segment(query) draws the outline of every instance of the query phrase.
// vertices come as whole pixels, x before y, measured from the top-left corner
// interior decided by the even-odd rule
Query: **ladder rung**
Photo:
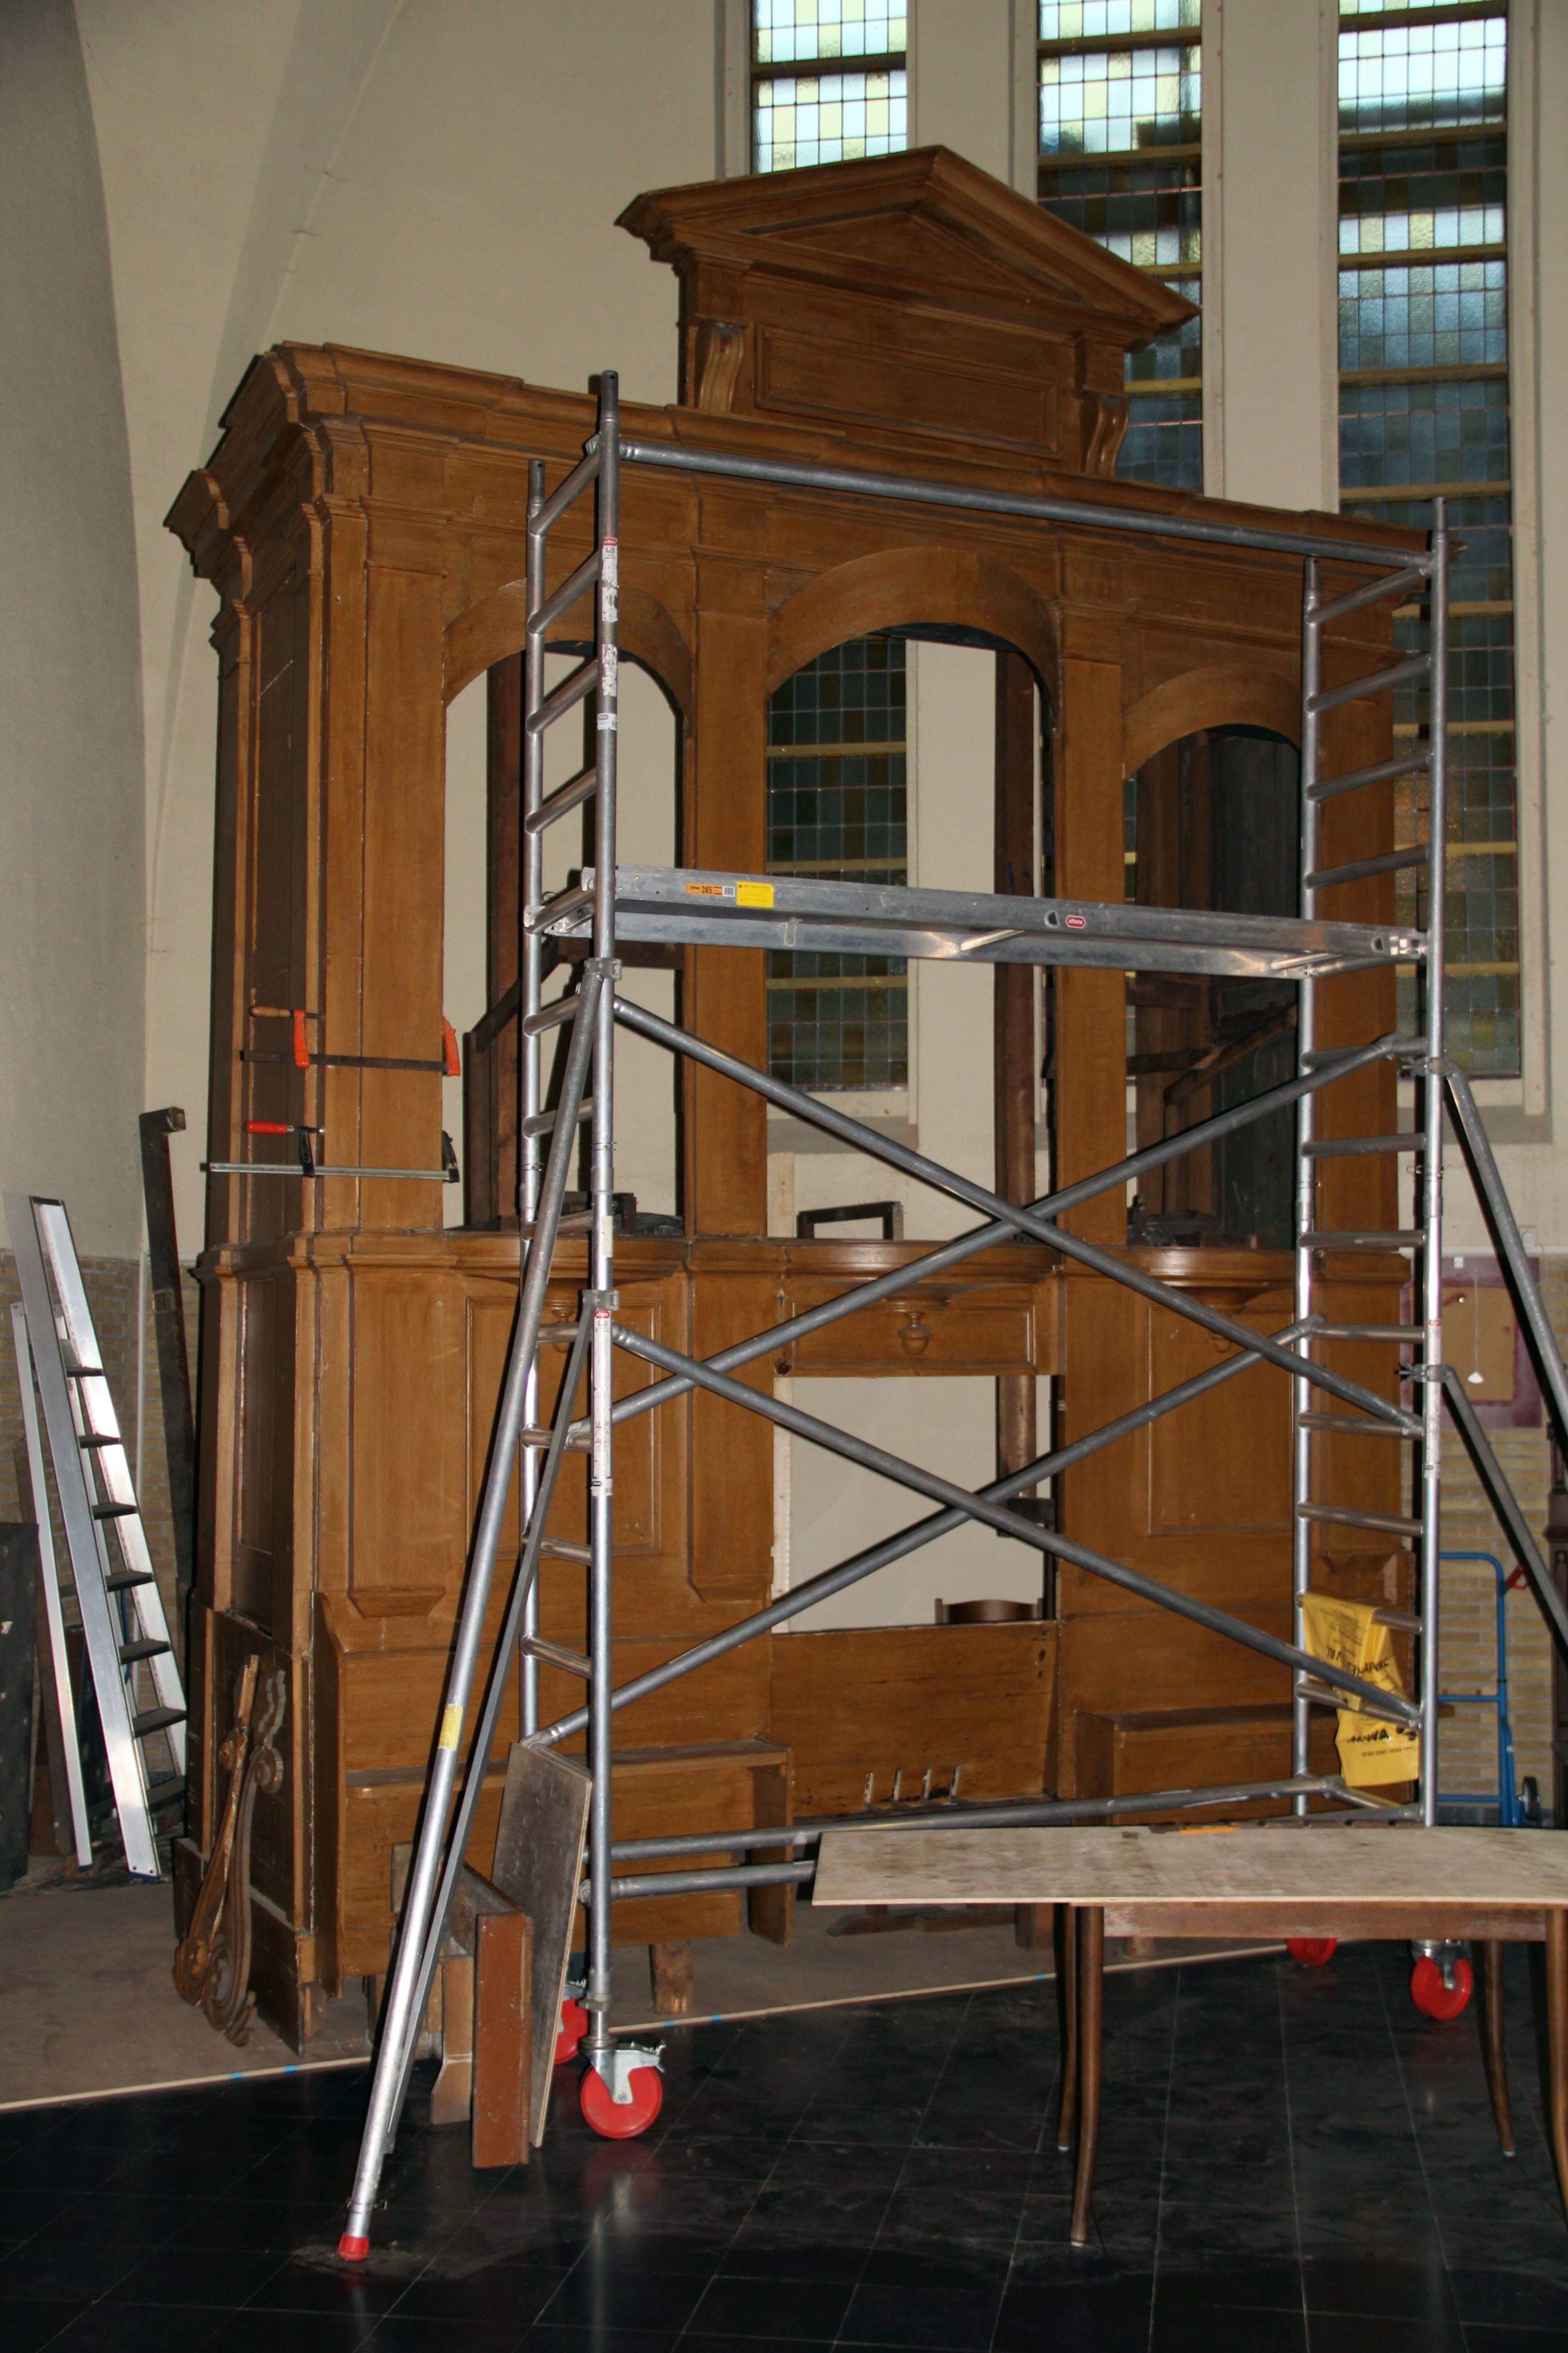
[[[524,818],[524,832],[535,838],[555,821],[593,797],[597,787],[596,767],[586,767],[543,800],[539,807]]]
[[[521,1133],[525,1138],[543,1135],[552,1132],[557,1124],[560,1111],[558,1107],[531,1115],[521,1122]],[[579,1122],[587,1120],[593,1116],[593,1103],[591,1098],[583,1101],[576,1116]]]
[[[596,687],[601,673],[597,654],[591,654],[545,698],[537,710],[525,715],[524,727],[531,736],[539,735]]]
[[[563,923],[575,921],[594,906],[595,893],[592,889],[578,888],[563,892],[530,911],[524,926],[531,932],[549,929]]]
[[[552,1443],[553,1433],[549,1427],[532,1426],[524,1428],[520,1433],[520,1444],[528,1448],[544,1450]],[[570,1430],[563,1442],[567,1448],[578,1451],[584,1450],[588,1442],[584,1437]]]
[[[1421,1342],[1425,1336],[1423,1327],[1400,1324],[1327,1324],[1314,1327],[1310,1336],[1316,1340],[1360,1340],[1384,1342],[1403,1345]]]
[[[168,1806],[184,1801],[186,1794],[186,1780],[180,1775],[159,1776],[149,1784],[147,1794],[147,1804],[150,1811],[161,1810]]]
[[[104,1592],[111,1593],[155,1584],[155,1577],[147,1572],[131,1571],[118,1571],[107,1576],[102,1581]]]
[[[593,1224],[593,1212],[589,1209],[563,1214],[557,1222],[556,1230],[558,1236],[590,1231]],[[521,1228],[521,1238],[525,1240],[532,1240],[537,1232],[537,1226],[526,1222]]]
[[[86,1366],[68,1363],[63,1366],[68,1378],[86,1380],[104,1377],[102,1366]]]
[[[569,1345],[576,1338],[579,1327],[576,1322],[564,1322],[542,1324],[538,1335],[539,1345]]]
[[[1403,1152],[1420,1152],[1426,1149],[1426,1137],[1422,1133],[1413,1131],[1383,1135],[1313,1140],[1303,1146],[1304,1156],[1314,1158]]]
[[[1342,793],[1396,779],[1406,775],[1425,773],[1430,765],[1430,754],[1425,747],[1409,754],[1319,781],[1308,786],[1305,797],[1309,802],[1318,803]]]
[[[1383,853],[1310,873],[1304,878],[1303,890],[1312,892],[1321,892],[1346,882],[1426,865],[1431,853],[1424,846]]]
[[[1364,1511],[1352,1507],[1303,1502],[1296,1506],[1297,1516],[1308,1521],[1355,1527],[1418,1538],[1423,1531],[1421,1520],[1409,1516]]]
[[[1420,1228],[1378,1231],[1355,1231],[1310,1230],[1298,1237],[1300,1248],[1327,1251],[1357,1250],[1391,1250],[1419,1246],[1426,1237]]]
[[[1307,1048],[1302,1050],[1300,1058],[1304,1067],[1317,1068],[1342,1059],[1350,1049],[1341,1046],[1328,1048]],[[1388,1060],[1397,1060],[1406,1055],[1424,1055],[1426,1051],[1425,1040],[1415,1037],[1395,1037],[1389,1039],[1386,1050]]]
[[[126,1642],[120,1647],[119,1656],[122,1664],[130,1665],[172,1653],[172,1645],[167,1640],[149,1638]]]
[[[1405,1725],[1408,1720],[1391,1706],[1385,1708],[1371,1699],[1363,1700],[1351,1694],[1302,1675],[1295,1683],[1296,1696],[1315,1704],[1340,1709],[1355,1706],[1357,1711],[1380,1719]]]
[[[590,1565],[592,1556],[589,1546],[545,1536],[539,1549],[543,1556],[568,1561],[583,1566]]]
[[[1430,656],[1422,652],[1383,670],[1373,672],[1321,691],[1306,698],[1306,710],[1316,714],[1342,706],[1350,702],[1386,692],[1406,682],[1429,673]]]
[[[586,1681],[592,1678],[591,1662],[584,1655],[535,1636],[524,1636],[518,1646],[524,1654]]]
[[[132,1718],[132,1736],[140,1740],[186,1720],[186,1712],[184,1708],[156,1707],[142,1712]]]
[[[1306,1411],[1296,1415],[1296,1427],[1308,1430],[1379,1437],[1414,1442],[1417,1434],[1404,1429],[1394,1423],[1369,1416],[1359,1417],[1321,1412]]]
[[[83,1450],[100,1450],[121,1446],[121,1440],[117,1434],[106,1434],[89,1431],[78,1433],[78,1446]]]
[[[1319,628],[1364,608],[1424,587],[1430,577],[1425,563],[1418,563],[1334,597],[1309,613],[1310,620]]]
[[[110,1520],[136,1515],[138,1507],[134,1503],[110,1502],[91,1504],[90,1508],[92,1517],[100,1521]]]
[[[581,1002],[580,997],[573,992],[553,1001],[525,1019],[522,1025],[524,1035],[531,1038],[541,1035],[574,1018]]]
[[[1373,1623],[1398,1631],[1417,1635],[1422,1631],[1422,1620],[1415,1615],[1389,1608],[1377,1609],[1373,1614]]]

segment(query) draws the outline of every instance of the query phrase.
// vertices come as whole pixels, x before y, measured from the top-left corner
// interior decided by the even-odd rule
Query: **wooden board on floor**
[[[1309,1828],[1264,1824],[1193,1834],[1124,1827],[843,1831],[824,1835],[813,1894],[813,1905],[952,1903],[1063,1903],[1089,1905],[1285,1902],[1295,1905],[1453,1904],[1568,1907],[1568,1847],[1543,1831],[1379,1825]]]
[[[492,1882],[532,1923],[530,2139],[536,2147],[542,2142],[561,2008],[564,1996],[573,1923],[582,1875],[591,1785],[587,1772],[572,1759],[519,1742],[510,1752],[497,1836]]]

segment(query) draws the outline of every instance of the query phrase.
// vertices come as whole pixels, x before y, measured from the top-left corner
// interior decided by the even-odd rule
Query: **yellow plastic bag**
[[[1326,1663],[1355,1674],[1394,1695],[1405,1696],[1389,1627],[1376,1622],[1379,1606],[1323,1595],[1308,1595],[1303,1602],[1307,1649]],[[1367,1715],[1358,1700],[1338,1710],[1336,1742],[1343,1778],[1352,1787],[1369,1787],[1413,1779],[1419,1770],[1419,1736],[1415,1728]]]

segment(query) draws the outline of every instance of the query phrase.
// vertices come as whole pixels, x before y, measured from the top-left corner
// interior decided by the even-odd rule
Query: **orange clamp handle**
[[[286,1135],[293,1132],[289,1123],[251,1120],[246,1123],[245,1131],[247,1134],[259,1135]]]
[[[449,1078],[460,1078],[461,1069],[458,1039],[452,1025],[444,1016],[441,1022],[442,1035],[442,1056],[444,1075]]]
[[[303,1070],[309,1068],[310,1055],[306,1034],[307,1013],[302,1009],[295,1009],[291,1015],[293,1060],[296,1068]]]

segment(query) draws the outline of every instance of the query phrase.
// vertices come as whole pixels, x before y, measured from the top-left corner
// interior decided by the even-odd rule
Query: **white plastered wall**
[[[174,1143],[180,1237],[193,1250],[202,1231],[216,670],[207,637],[215,605],[162,520],[187,471],[211,450],[224,408],[252,354],[281,338],[348,343],[579,387],[602,366],[618,366],[626,397],[664,402],[676,393],[676,282],[614,219],[641,189],[709,176],[716,167],[715,14],[711,0],[577,0],[571,9],[537,0],[79,0],[79,16],[101,162],[122,359],[142,605],[148,876],[145,1101],[185,1107],[189,1133]],[[452,728],[453,842],[482,839],[483,728],[469,712]],[[482,898],[456,952],[460,976],[482,924]],[[135,1203],[133,1130],[124,1149]]]
[[[65,1197],[82,1253],[129,1258],[139,1249],[141,1217],[135,1119],[142,1100],[142,764],[137,562],[127,477],[126,416],[97,142],[75,20],[57,0],[11,0],[0,23],[0,1180],[5,1189]]]

